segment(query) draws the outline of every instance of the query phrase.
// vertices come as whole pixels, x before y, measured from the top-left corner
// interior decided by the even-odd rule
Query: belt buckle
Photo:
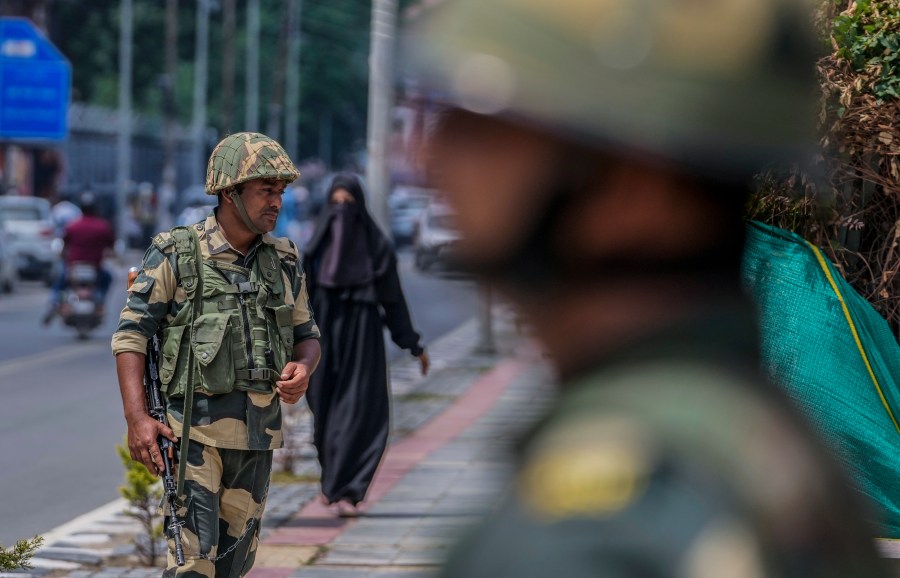
[[[255,368],[250,370],[249,375],[251,381],[268,381],[268,370],[264,368]]]

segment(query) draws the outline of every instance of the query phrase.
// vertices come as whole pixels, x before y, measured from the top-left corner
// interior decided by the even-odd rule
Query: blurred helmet
[[[205,190],[206,194],[212,195],[247,181],[260,178],[273,178],[291,182],[298,178],[300,174],[280,144],[266,135],[250,132],[242,132],[229,135],[222,140],[214,149],[210,157],[208,165]]]
[[[764,162],[810,150],[814,140],[816,89],[814,70],[815,52],[809,7],[799,0],[566,0],[448,0],[430,11],[413,30],[414,49],[407,50],[414,75],[423,81],[432,98],[479,114],[500,115],[594,144],[647,152],[690,165],[749,170]]]
[[[91,192],[83,192],[79,197],[79,206],[82,211],[91,211],[97,209],[97,199],[95,195]]]

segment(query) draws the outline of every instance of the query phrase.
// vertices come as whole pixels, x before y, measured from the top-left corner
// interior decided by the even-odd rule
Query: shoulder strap
[[[196,234],[191,227],[176,227],[171,231],[176,250],[177,262],[176,274],[179,282],[185,290],[189,298],[192,298],[197,288],[198,284],[202,284],[200,269],[202,263]]]
[[[188,374],[188,380],[185,392],[181,442],[180,440],[178,477],[176,493],[179,498],[183,495],[186,470],[191,422],[194,387],[195,362],[194,357],[194,323],[202,306],[203,285],[202,264],[202,257],[197,236],[193,228],[187,227],[176,227],[172,232],[176,247],[178,270],[178,277],[191,302],[191,318],[189,328],[190,343],[187,362]]]

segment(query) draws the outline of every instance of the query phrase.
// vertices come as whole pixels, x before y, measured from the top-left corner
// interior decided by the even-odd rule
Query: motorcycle
[[[64,325],[75,328],[79,339],[86,339],[92,331],[102,323],[102,303],[98,301],[97,290],[98,270],[93,264],[76,262],[69,267],[67,273],[67,282],[57,312]]]

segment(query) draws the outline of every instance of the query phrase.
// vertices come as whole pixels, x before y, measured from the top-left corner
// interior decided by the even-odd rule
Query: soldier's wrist
[[[125,413],[125,419],[127,424],[131,424],[141,420],[146,417],[148,417],[147,413],[143,411],[136,411],[134,412],[129,412]]]

